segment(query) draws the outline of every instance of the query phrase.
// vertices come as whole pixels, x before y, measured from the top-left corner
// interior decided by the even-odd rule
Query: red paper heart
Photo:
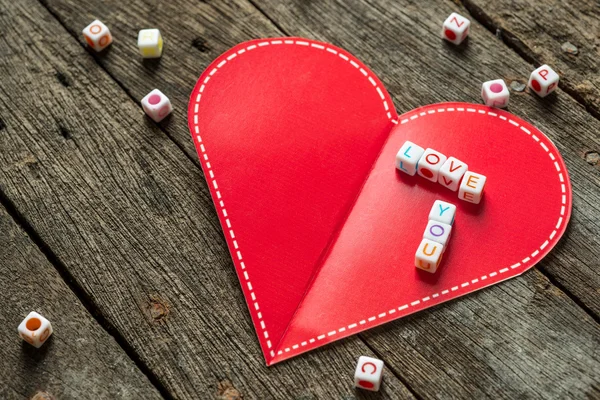
[[[534,127],[507,112],[475,104],[447,103],[423,107],[398,117],[388,93],[374,74],[350,54],[331,45],[297,37],[249,41],[233,48],[214,61],[201,76],[192,93],[189,106],[189,124],[267,363],[270,365],[341,338],[513,277],[534,266],[555,244],[565,230],[571,211],[571,189],[565,164],[551,141]],[[471,170],[488,176],[484,198],[478,206],[458,199],[457,193],[424,179],[399,173],[394,166],[394,156],[406,139],[465,161]],[[437,198],[458,205],[452,237],[437,273],[431,274],[414,268],[414,255],[427,223],[428,213]]]

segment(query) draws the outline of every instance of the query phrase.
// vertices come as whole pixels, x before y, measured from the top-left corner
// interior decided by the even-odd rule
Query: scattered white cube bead
[[[407,140],[403,145],[398,152],[396,156],[396,168],[412,176],[416,174],[418,162],[424,152],[423,148]]]
[[[456,206],[450,203],[439,200],[436,200],[433,205],[429,215],[428,219],[439,222],[449,225],[453,225],[455,215],[456,211]]]
[[[141,54],[143,58],[157,58],[161,57],[162,53],[163,45],[163,40],[159,30],[157,29],[144,29],[139,31],[138,38],[138,47]]]
[[[543,65],[531,73],[529,81],[528,86],[533,89],[538,96],[544,97],[553,92],[557,88],[559,81],[559,75],[551,68],[547,65]]]
[[[496,80],[488,81],[483,83],[481,95],[486,105],[491,107],[495,107],[504,108],[508,105],[510,94],[508,89],[503,79],[498,79]]]
[[[381,385],[383,368],[384,364],[383,361],[373,358],[365,356],[361,356],[358,360],[354,376],[355,385],[356,387],[372,391],[378,391]]]
[[[452,13],[445,21],[443,24],[442,34],[442,38],[454,44],[458,45],[468,36],[470,25],[470,21],[466,18],[456,13]]]
[[[18,327],[18,332],[20,337],[27,342],[37,348],[42,346],[53,332],[51,324],[48,320],[39,314],[31,311]]]
[[[444,249],[443,245],[437,242],[424,238],[421,242],[419,246],[415,255],[415,266],[420,269],[427,271],[431,273],[435,273],[439,264],[441,260]]]
[[[98,20],[94,20],[91,24],[84,28],[82,32],[86,41],[91,48],[98,52],[102,50],[112,43],[113,39],[111,34],[108,28],[102,22]]]
[[[172,112],[172,106],[169,99],[160,91],[158,89],[154,89],[149,93],[142,99],[142,106],[147,115],[151,117],[155,122],[159,122]]]
[[[418,162],[417,169],[419,175],[433,182],[437,182],[440,169],[447,159],[445,155],[430,148],[427,148],[423,153],[421,157]]]
[[[448,224],[443,223],[433,220],[429,220],[423,236],[423,238],[439,243],[443,245],[445,250],[451,234],[452,226]]]
[[[483,195],[483,190],[487,179],[486,176],[471,171],[467,171],[464,176],[460,185],[458,197],[462,200],[476,204],[479,204]]]
[[[446,161],[442,166],[439,172],[438,181],[440,184],[453,191],[457,191],[461,180],[463,176],[468,170],[468,165],[461,161],[453,157],[449,157]]]

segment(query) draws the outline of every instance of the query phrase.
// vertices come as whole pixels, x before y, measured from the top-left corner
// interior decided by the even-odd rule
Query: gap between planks
[[[157,389],[165,399],[172,399],[171,395],[154,374],[141,360],[135,351],[118,331],[102,314],[83,289],[70,274],[68,270],[27,221],[16,209],[13,203],[0,190],[0,204],[4,206],[15,221],[30,237],[56,269],[67,284],[94,318],[117,342]],[[495,28],[490,18],[468,0],[458,0],[477,22],[495,35]],[[564,293],[587,314],[600,324],[600,318],[586,306],[575,296],[538,266],[534,267],[555,286]],[[93,58],[98,66],[116,83],[133,102],[139,105],[140,103],[130,92],[125,85],[104,67],[96,55],[86,49],[87,53]],[[79,40],[78,33],[69,29],[61,18],[48,5],[46,0],[38,0],[41,4],[73,38],[81,47],[86,48]],[[291,36],[286,30],[257,5],[254,0],[246,0],[254,8],[266,19],[284,36]],[[534,65],[539,64],[532,55],[528,54],[513,43],[502,38],[503,43],[526,61]],[[192,162],[201,170],[199,160],[186,152],[184,148],[159,124],[155,124],[185,155]],[[562,90],[583,106],[594,117],[600,119],[600,117],[594,114],[577,94],[565,89],[563,85],[559,84]],[[388,367],[392,374],[401,381],[404,385],[416,398],[421,399],[398,372]],[[375,349],[363,338],[361,333],[357,337],[375,354],[385,362],[380,353]],[[502,30],[521,43],[522,47],[528,49],[523,43],[508,31]]]
[[[158,391],[162,397],[169,400],[173,398],[156,376],[140,358],[133,348],[113,325],[112,323],[105,318],[96,305],[58,257],[46,243],[18,210],[12,201],[8,198],[4,192],[0,188],[0,207],[4,207],[7,212],[13,220],[27,235],[40,250],[46,258],[55,269],[65,283],[95,320],[116,342]]]
[[[535,57],[532,50],[518,37],[509,30],[505,28],[501,28],[495,24],[492,18],[480,7],[476,5],[469,0],[454,0],[466,9],[471,17],[477,21],[481,25],[497,37],[497,30],[501,29],[502,33],[499,38],[504,44],[527,62],[531,64],[536,68],[542,65]],[[559,81],[559,88],[584,107],[587,112],[593,117],[600,120],[600,113],[593,109],[587,101],[576,91],[565,85],[561,77]]]

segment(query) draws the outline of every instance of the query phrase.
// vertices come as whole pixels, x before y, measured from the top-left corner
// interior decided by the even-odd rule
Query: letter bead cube
[[[143,58],[157,58],[161,57],[162,53],[163,45],[163,40],[160,31],[157,29],[144,29],[139,31],[138,38],[138,47],[141,54]]]
[[[32,310],[18,327],[19,336],[28,343],[37,348],[41,347],[45,343],[49,336],[54,332],[50,322],[45,318]]]
[[[94,20],[91,24],[84,28],[82,32],[87,43],[91,48],[98,52],[102,51],[105,48],[112,43],[113,39],[111,34],[108,28],[102,22],[98,20]]]
[[[458,197],[462,200],[476,204],[479,204],[483,195],[483,191],[486,181],[486,176],[472,172],[473,171],[467,171],[464,176],[459,189]]]
[[[508,105],[510,94],[508,89],[503,79],[498,79],[496,80],[488,81],[483,83],[481,95],[486,105],[491,107],[495,107],[504,108]]]
[[[444,249],[443,245],[437,242],[423,238],[419,246],[415,255],[415,266],[420,269],[427,271],[431,273],[435,273],[439,264],[441,260]]]
[[[457,159],[453,157],[449,157],[446,161],[442,166],[439,172],[438,179],[438,183],[453,191],[457,191],[461,180],[463,176],[468,170],[468,165]]]
[[[445,21],[443,24],[442,34],[442,38],[458,46],[468,35],[470,27],[470,21],[466,18],[456,13],[452,13]]]
[[[361,356],[358,360],[354,376],[355,384],[356,387],[372,391],[378,391],[381,385],[383,368],[384,364],[383,361],[373,358],[365,356]]]
[[[428,147],[424,152],[420,159],[418,163],[417,170],[419,175],[433,182],[437,182],[440,169],[447,159],[446,156]]]
[[[424,233],[423,238],[439,243],[443,245],[445,250],[452,231],[452,226],[448,224],[443,223],[433,220],[429,220],[426,229]]]
[[[528,86],[533,89],[538,96],[544,97],[553,92],[557,88],[559,81],[559,75],[551,68],[547,65],[543,65],[532,72],[529,79]]]
[[[439,222],[449,225],[453,225],[455,215],[456,211],[456,206],[450,203],[445,202],[440,200],[436,200],[433,205],[429,215],[428,219]]]
[[[416,174],[417,169],[417,165],[420,159],[424,152],[423,148],[407,140],[403,145],[398,152],[396,156],[396,168],[412,176]]]
[[[169,99],[160,91],[158,89],[154,89],[142,99],[142,106],[147,115],[151,117],[155,122],[159,122],[172,112],[172,106]]]

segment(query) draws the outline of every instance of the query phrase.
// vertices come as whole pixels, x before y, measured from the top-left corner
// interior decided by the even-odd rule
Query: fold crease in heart
[[[265,359],[270,365],[347,336],[523,273],[544,256],[561,236],[571,213],[571,189],[564,163],[553,143],[534,127],[504,111],[467,103],[446,103],[423,107],[398,117],[389,94],[373,72],[350,53],[332,45],[301,38],[271,38],[242,43],[217,58],[200,77],[191,95],[188,112],[189,126]],[[394,155],[406,139],[466,162],[471,170],[488,176],[483,202],[477,206],[458,199],[457,193],[422,178],[400,174],[394,167]],[[452,238],[438,272],[431,274],[414,268],[414,254],[427,223],[430,208],[437,198],[458,205]],[[532,185],[532,178],[544,180],[544,184]]]

